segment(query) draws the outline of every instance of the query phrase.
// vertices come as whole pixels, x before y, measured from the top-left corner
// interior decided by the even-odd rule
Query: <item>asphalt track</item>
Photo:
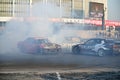
[[[5,54],[0,54],[0,72],[23,72],[21,71],[26,72],[24,71],[29,72],[44,72],[55,71],[60,70],[58,71],[63,71],[68,70],[66,71],[80,69],[80,71],[83,70],[83,71],[87,69],[88,70],[96,71],[95,70],[97,69],[106,70],[104,69],[109,70],[120,70],[120,55],[118,56],[106,56],[100,57],[92,55],[75,55],[68,53],[64,53],[64,54],[62,53],[57,55],[55,54],[44,55],[34,54],[15,53],[3,53]]]

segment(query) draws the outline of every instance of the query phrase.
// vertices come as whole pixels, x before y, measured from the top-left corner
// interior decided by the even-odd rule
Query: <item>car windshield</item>
[[[51,42],[47,39],[38,39],[38,43],[49,43]]]
[[[25,40],[26,42],[31,43],[35,43],[35,39],[33,38],[29,38]]]

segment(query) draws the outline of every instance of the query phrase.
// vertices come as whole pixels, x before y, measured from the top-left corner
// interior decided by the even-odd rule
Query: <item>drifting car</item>
[[[115,55],[120,54],[120,42],[118,41],[113,40],[109,39],[97,38],[93,38],[89,39],[82,44],[73,45],[72,48],[72,53],[77,54],[91,54],[95,55],[102,56],[110,54]]]
[[[47,53],[57,53],[61,52],[61,45],[54,43],[50,42],[47,38],[31,37],[28,38],[23,41],[18,42],[18,44],[17,45],[20,51],[26,53],[42,53],[40,54]]]

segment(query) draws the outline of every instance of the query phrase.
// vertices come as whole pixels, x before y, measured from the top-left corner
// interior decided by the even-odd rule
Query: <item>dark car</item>
[[[57,53],[61,52],[61,46],[58,44],[50,42],[47,38],[32,37],[31,37],[29,38],[28,38],[23,41],[18,42],[18,45],[17,45],[21,52],[30,53]]]
[[[115,54],[120,54],[120,42],[118,41],[108,39],[96,38],[91,38],[93,39],[88,39],[87,41],[82,44],[73,45],[72,48],[72,52],[75,54],[92,54],[100,56],[102,56],[110,54],[114,55]]]

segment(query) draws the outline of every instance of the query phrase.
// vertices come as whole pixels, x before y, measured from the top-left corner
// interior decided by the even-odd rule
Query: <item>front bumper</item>
[[[43,51],[45,53],[56,53],[61,51],[61,48],[44,48]]]

